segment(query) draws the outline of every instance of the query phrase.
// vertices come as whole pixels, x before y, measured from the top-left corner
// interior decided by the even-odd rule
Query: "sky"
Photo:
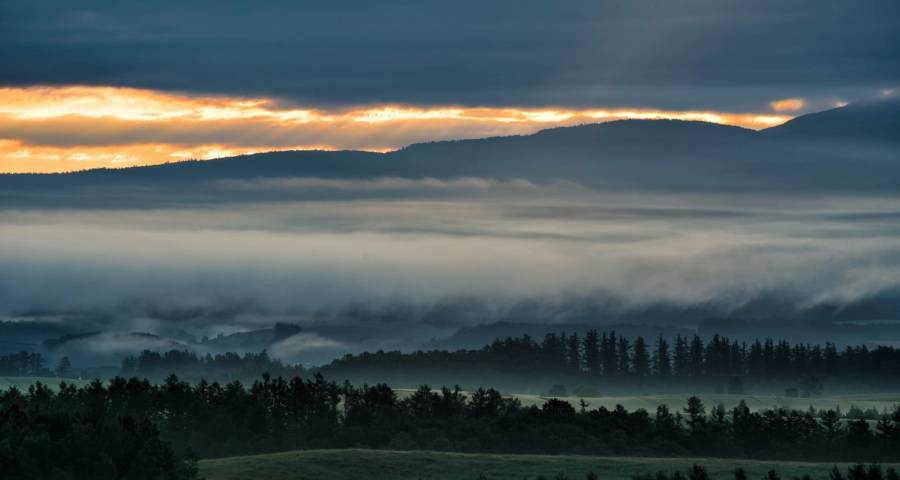
[[[0,172],[50,172],[204,159],[264,151],[301,149],[386,151],[423,141],[531,133],[544,128],[627,118],[671,118],[707,121],[758,129],[777,125],[795,116],[893,92],[900,81],[900,5],[890,1],[727,2],[711,1],[648,3],[574,0],[552,5],[537,1],[455,2],[416,1],[238,2],[37,2],[0,1]]]

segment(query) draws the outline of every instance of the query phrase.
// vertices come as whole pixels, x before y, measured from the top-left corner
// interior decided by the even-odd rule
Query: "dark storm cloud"
[[[593,0],[560,2],[463,0],[452,2],[409,1],[245,2],[78,2],[60,1],[2,2],[0,18],[0,84],[104,84],[215,93],[275,96],[285,102],[332,105],[389,102],[433,104],[647,106],[669,108],[761,109],[774,99],[798,96],[815,99],[859,98],[896,85],[900,76],[900,5],[896,2],[720,2],[601,2]]]

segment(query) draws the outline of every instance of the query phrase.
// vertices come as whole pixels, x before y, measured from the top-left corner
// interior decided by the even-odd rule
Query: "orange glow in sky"
[[[120,168],[134,166],[160,164],[186,160],[204,160],[272,151],[305,150],[335,150],[328,145],[302,145],[283,147],[262,146],[258,147],[246,147],[216,144],[210,144],[186,146],[165,144],[136,144],[105,146],[79,146],[63,147],[26,145],[16,140],[0,140],[0,162],[4,167],[4,173],[59,172],[81,170],[89,168]]]
[[[804,99],[794,98],[786,98],[788,99],[777,100],[770,103],[772,110],[778,112],[792,111],[796,111],[804,108],[805,104]]]
[[[0,88],[0,172],[58,172],[103,167],[115,168],[196,159],[206,159],[267,151],[303,149],[389,151],[415,142],[532,133],[543,128],[626,119],[670,119],[702,121],[759,129],[777,125],[791,119],[785,112],[803,108],[802,99],[785,99],[771,103],[773,113],[739,113],[704,111],[674,111],[643,109],[573,109],[557,107],[537,108],[441,106],[370,105],[340,110],[311,109],[282,105],[273,99],[197,96],[130,88],[86,86],[40,87]]]

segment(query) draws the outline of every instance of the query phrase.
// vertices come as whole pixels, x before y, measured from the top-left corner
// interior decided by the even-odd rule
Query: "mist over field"
[[[237,196],[252,190],[283,190],[299,197],[283,201],[247,201],[140,207],[3,208],[0,218],[0,303],[6,320],[58,322],[75,331],[148,332],[167,337],[214,335],[268,327],[279,321],[334,330],[279,346],[274,353],[297,359],[308,350],[353,351],[368,347],[413,347],[461,328],[500,320],[560,324],[577,322],[602,325],[636,318],[645,323],[693,326],[706,317],[737,317],[749,321],[792,321],[824,307],[827,313],[811,320],[831,321],[852,304],[896,298],[900,274],[900,196],[847,193],[828,196],[786,192],[727,193],[652,191],[605,191],[570,180],[541,182],[527,179],[379,177],[370,179],[276,178],[214,181],[212,187]],[[172,346],[161,339],[118,339],[113,335],[93,339],[82,348],[105,353]],[[638,315],[656,307],[676,314]],[[367,334],[353,338],[354,329]]]

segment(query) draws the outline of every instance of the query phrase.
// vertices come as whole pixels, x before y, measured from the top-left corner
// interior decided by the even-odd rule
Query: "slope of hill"
[[[818,463],[697,458],[669,458],[601,457],[562,455],[530,455],[468,454],[444,452],[355,450],[315,450],[204,460],[199,463],[201,475],[209,480],[285,480],[299,478],[317,478],[333,480],[353,480],[365,478],[372,480],[473,480],[484,474],[485,478],[518,480],[542,475],[547,478],[554,478],[561,473],[572,479],[581,479],[591,471],[606,480],[629,480],[634,474],[687,469],[696,463],[705,467],[713,479],[731,479],[736,468],[744,468],[749,478],[764,478],[769,470],[774,469],[785,478],[799,477],[808,473],[814,478],[826,478],[834,463]],[[882,465],[887,468],[897,465]]]
[[[17,175],[0,176],[0,182],[13,188],[18,183],[59,188],[141,184],[158,188],[167,185],[180,185],[226,179],[286,177],[361,178],[393,176],[442,178],[466,176],[510,178],[569,178],[574,175],[609,173],[604,167],[614,168],[622,176],[651,165],[668,163],[679,157],[699,159],[701,153],[746,152],[757,132],[739,128],[706,123],[663,120],[627,120],[544,130],[532,135],[438,142],[417,144],[386,154],[350,151],[327,152],[323,151],[272,152],[206,161],[193,161],[120,169],[98,169],[65,174]]]
[[[123,357],[132,355],[144,350],[163,351],[189,349],[186,344],[174,339],[148,333],[138,332],[117,333],[99,331],[79,334],[68,334],[55,338],[48,339],[43,342],[43,346],[53,359],[68,356],[74,365],[92,367],[101,365],[112,366],[118,365]]]
[[[887,100],[852,104],[842,107],[801,116],[780,125],[761,131],[765,136],[769,137],[829,140],[840,139],[847,141],[866,141],[890,143],[900,143],[900,99]]]

